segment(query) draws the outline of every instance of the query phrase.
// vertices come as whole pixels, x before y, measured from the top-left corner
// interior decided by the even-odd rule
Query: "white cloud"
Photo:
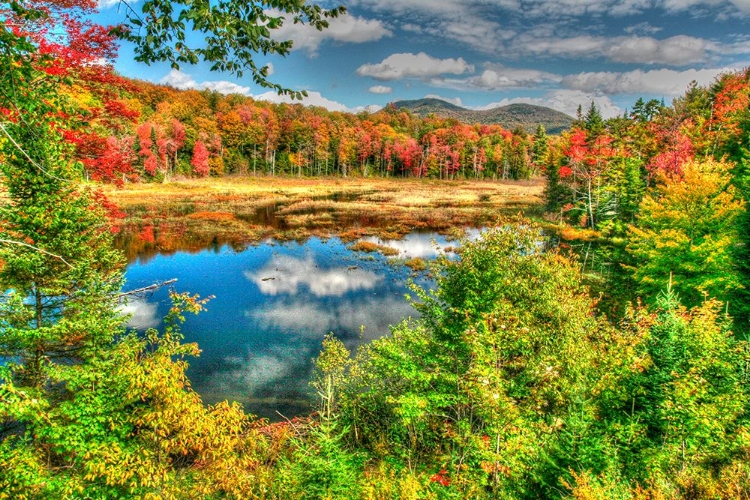
[[[682,71],[666,69],[653,70],[649,71],[637,70],[626,72],[586,72],[564,77],[561,85],[570,89],[588,92],[601,92],[609,94],[654,94],[672,97],[684,93],[690,82],[695,81],[700,85],[706,85],[713,81],[717,75],[723,72],[731,71],[731,68],[697,70],[693,69]]]
[[[424,30],[422,26],[416,24],[410,23],[405,23],[400,26],[402,30],[419,34],[424,33]]]
[[[256,99],[276,103],[301,104],[308,106],[314,106],[326,108],[331,111],[349,112],[354,111],[343,104],[336,101],[331,100],[323,96],[320,92],[314,91],[308,91],[306,96],[301,101],[285,95],[280,95],[273,91],[269,91],[253,97]]]
[[[464,90],[468,89],[491,90],[499,90],[513,88],[521,88],[538,87],[547,84],[561,81],[561,76],[539,70],[507,67],[495,64],[491,65],[487,64],[485,69],[480,75],[464,79],[433,79],[432,83],[437,86]]]
[[[641,23],[624,28],[624,31],[629,34],[644,35],[652,35],[658,32],[662,31],[662,28],[653,26],[647,22],[643,22]]]
[[[527,35],[518,40],[515,46],[521,51],[525,53],[530,53],[538,55],[549,55],[575,57],[585,56],[586,57],[594,57],[601,56],[609,44],[609,39],[602,37],[596,37],[585,35],[569,38],[539,38],[532,35]]]
[[[159,84],[169,85],[178,89],[184,90],[189,89],[194,89],[201,90],[206,89],[219,92],[225,94],[236,94],[249,95],[250,91],[249,87],[242,86],[232,82],[222,80],[218,81],[206,81],[199,83],[190,75],[178,70],[172,69],[168,74],[159,80]]]
[[[700,63],[705,61],[707,57],[706,51],[712,48],[714,44],[703,39],[682,35],[678,35],[667,39],[659,40],[649,37],[634,37],[622,39],[613,39],[613,44],[606,49],[605,54],[609,59],[615,62],[653,64],[662,64],[680,66],[693,63]]]
[[[632,36],[610,37],[583,35],[569,38],[537,38],[530,36],[521,37],[514,45],[515,49],[521,53],[567,57],[592,58],[603,57],[614,62],[624,63],[659,64],[677,66],[705,62],[709,53],[720,53],[724,49],[717,44],[704,39],[681,35],[663,39],[657,39],[652,37]]]
[[[166,76],[162,77],[159,81],[160,84],[168,85],[180,89],[194,89],[199,88],[199,84],[188,74],[173,68]]]
[[[447,74],[453,74],[458,75],[474,71],[474,66],[468,63],[462,58],[455,59],[451,58],[443,59],[434,58],[421,51],[419,54],[407,53],[401,53],[393,54],[379,63],[362,65],[356,71],[359,76],[369,76],[379,80],[393,80],[407,78],[421,78]]]
[[[411,0],[407,1],[399,0],[350,0],[350,5],[361,6],[375,11],[397,15],[413,13],[422,14],[427,13],[453,17],[467,12],[467,7],[471,5],[472,1],[446,0]],[[505,2],[501,1],[496,4],[509,4],[515,6],[519,5],[517,1]]]
[[[443,20],[423,27],[423,33],[439,39],[450,39],[464,44],[478,51],[493,54],[507,41],[517,36],[517,31],[506,29],[499,23],[482,17],[471,17],[452,20]]]
[[[720,9],[727,9],[733,7],[741,11],[746,12],[750,11],[750,3],[746,0],[659,0],[658,5],[668,11],[674,12],[691,11],[697,10],[702,11],[712,10],[716,15]]]
[[[377,85],[369,88],[369,92],[375,94],[387,94],[392,92],[393,91],[392,87],[379,85]]]
[[[358,106],[350,109],[350,112],[357,114],[362,112],[371,113],[375,113],[383,109],[383,105],[370,104],[372,105]]]
[[[538,17],[564,17],[603,14],[607,13],[614,16],[620,16],[631,15],[642,11],[651,6],[651,0],[528,0],[524,6],[526,14]]]
[[[731,10],[750,11],[750,1],[746,0],[526,0],[522,3],[518,0],[411,0],[407,2],[400,0],[350,0],[351,4],[364,7],[375,11],[399,14],[428,15],[454,18],[491,11],[506,13],[522,13],[528,16],[558,18],[563,17],[608,14],[614,16],[624,16],[643,13],[655,7],[669,11],[684,11],[699,8],[706,11]]]
[[[309,388],[308,381],[309,360],[315,356],[316,351],[310,343],[300,340],[283,346],[276,345],[259,351],[238,352],[235,356],[228,356],[221,360],[222,366],[208,377],[201,377],[196,383],[204,395],[210,395],[211,399],[218,400],[226,399],[246,402],[250,397],[259,398],[266,396],[276,397],[283,390],[288,393],[296,395],[305,394]],[[268,394],[269,387],[275,387],[272,394]]]
[[[231,94],[235,94],[248,95],[250,91],[249,87],[239,85],[235,83],[227,81],[206,81],[201,84],[201,87],[205,89],[218,92],[226,95]]]
[[[432,98],[442,100],[449,103],[459,106],[462,106],[462,99],[459,97],[452,98],[448,98],[435,94],[428,94],[423,97],[427,99]]]
[[[326,40],[331,40],[346,43],[360,43],[376,41],[386,37],[392,36],[392,32],[386,28],[381,20],[364,18],[351,15],[345,15],[329,20],[329,27],[320,31],[308,24],[296,23],[289,21],[285,22],[281,27],[273,32],[274,38],[278,40],[293,40],[293,50],[305,49],[312,55],[316,54],[321,44]]]
[[[301,104],[305,106],[309,106],[322,107],[330,111],[345,112],[356,114],[362,112],[374,113],[382,109],[382,106],[373,104],[350,107],[336,101],[331,100],[325,97],[321,93],[314,91],[307,91],[308,95],[301,100],[294,99],[285,95],[280,95],[272,91],[269,91],[262,94],[250,96],[257,100],[261,100],[274,103]]]
[[[327,331],[339,334],[357,332],[364,326],[365,339],[356,339],[357,343],[382,337],[389,332],[389,327],[398,323],[401,319],[418,314],[410,304],[401,296],[386,296],[372,299],[356,300],[345,299],[332,304],[322,302],[294,300],[288,301],[277,301],[269,307],[247,311],[246,314],[254,319],[261,328],[268,330],[281,330],[302,338],[321,338]]]
[[[740,10],[744,12],[750,12],[750,1],[746,0],[731,0],[731,3]]]
[[[750,39],[746,36],[740,36],[742,37],[737,37],[730,43],[722,45],[721,49],[724,54],[741,55],[750,55]]]
[[[438,243],[434,238],[435,234],[427,234],[411,233],[398,240],[385,240],[375,237],[368,237],[363,240],[370,241],[399,251],[398,258],[414,258],[433,259],[443,253]],[[441,238],[440,244],[444,245],[447,244],[445,238]],[[454,104],[461,105],[460,99],[457,99],[458,102],[453,101]],[[444,99],[438,96],[425,96],[432,97]]]
[[[313,106],[322,107],[332,111],[357,113],[363,111],[375,112],[382,108],[381,106],[371,105],[350,108],[341,103],[328,99],[318,92],[314,91],[308,91],[308,95],[300,101],[285,95],[280,95],[275,92],[270,91],[257,95],[251,94],[250,88],[227,81],[210,81],[198,82],[189,74],[173,69],[164,77],[160,79],[159,83],[172,86],[181,90],[190,89],[202,90],[207,89],[226,94],[240,94],[260,100],[276,103],[301,104],[307,106]]]

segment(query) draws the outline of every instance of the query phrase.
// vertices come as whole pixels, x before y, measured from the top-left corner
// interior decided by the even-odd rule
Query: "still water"
[[[442,236],[431,234],[410,234],[400,241],[372,241],[397,248],[401,252],[396,258],[350,251],[339,239],[310,239],[303,243],[271,241],[239,251],[226,247],[193,253],[179,252],[168,255],[158,255],[131,263],[126,270],[126,291],[175,278],[174,290],[213,297],[206,311],[196,316],[189,315],[183,329],[186,342],[197,342],[203,353],[190,361],[188,375],[194,388],[208,404],[226,399],[241,402],[249,413],[274,420],[304,414],[311,410],[312,393],[309,385],[313,359],[319,352],[324,335],[331,331],[353,351],[363,343],[389,334],[389,326],[417,313],[405,298],[410,279],[424,288],[432,285],[430,279],[399,263],[399,259],[418,257],[431,260],[449,244]],[[161,289],[146,297],[132,300],[125,309],[133,315],[129,325],[140,330],[158,326],[169,308],[168,289]]]

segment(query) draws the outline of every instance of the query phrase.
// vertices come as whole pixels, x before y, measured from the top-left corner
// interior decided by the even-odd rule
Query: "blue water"
[[[210,404],[226,399],[241,402],[249,413],[274,420],[309,413],[313,397],[309,385],[312,369],[312,359],[318,355],[323,337],[331,331],[353,351],[361,344],[388,334],[389,326],[417,313],[405,298],[410,278],[422,286],[431,286],[431,280],[424,274],[415,275],[411,269],[397,263],[399,258],[416,257],[433,258],[449,243],[434,234],[413,234],[401,241],[381,242],[398,248],[402,253],[395,259],[380,255],[352,252],[338,239],[323,240],[312,238],[303,243],[267,242],[238,252],[228,247],[196,253],[181,252],[171,255],[159,255],[145,262],[137,261],[128,266],[126,273],[127,291],[174,278],[178,280],[173,286],[176,291],[215,297],[207,304],[207,310],[196,316],[188,315],[183,330],[186,342],[197,342],[203,353],[190,361],[188,375],[195,390]],[[168,289],[160,289],[149,296],[132,300],[125,309],[133,315],[129,325],[140,330],[158,326],[169,308]]]

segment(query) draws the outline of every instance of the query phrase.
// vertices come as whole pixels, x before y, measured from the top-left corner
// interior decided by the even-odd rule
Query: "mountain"
[[[533,133],[541,122],[549,134],[557,134],[570,127],[574,119],[566,114],[546,107],[527,104],[514,104],[486,110],[477,111],[464,108],[439,99],[431,98],[425,98],[416,100],[404,100],[393,102],[392,105],[399,109],[407,109],[417,116],[424,117],[431,114],[446,118],[453,118],[466,123],[499,124],[510,131],[518,127]]]

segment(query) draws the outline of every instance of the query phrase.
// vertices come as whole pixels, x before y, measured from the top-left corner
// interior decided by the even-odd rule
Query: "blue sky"
[[[374,110],[394,100],[437,97],[477,110],[518,102],[545,105],[573,115],[579,104],[586,108],[593,99],[607,117],[620,114],[639,97],[670,100],[683,93],[692,80],[708,85],[720,72],[750,66],[750,0],[343,0],[349,14],[332,21],[329,29],[322,32],[288,22],[277,32],[277,38],[295,40],[291,55],[257,60],[272,65],[272,80],[295,90],[306,90],[309,96],[305,102],[335,110]],[[275,101],[284,100],[252,84],[250,77],[238,79],[225,74],[211,73],[205,66],[184,66],[177,72],[162,64],[147,66],[133,62],[130,47],[123,45],[115,68],[124,75],[185,88],[207,88]],[[124,19],[114,0],[111,6],[102,3],[100,22],[111,23]],[[329,7],[338,3],[323,0],[317,3]]]

